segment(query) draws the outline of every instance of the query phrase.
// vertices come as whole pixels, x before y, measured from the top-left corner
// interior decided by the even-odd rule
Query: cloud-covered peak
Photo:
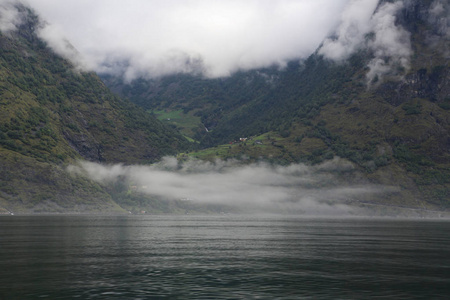
[[[409,67],[410,56],[412,52],[410,40],[410,33],[400,26],[396,24],[396,16],[399,10],[404,7],[403,1],[387,2],[378,5],[379,0],[354,0],[349,2],[342,15],[342,20],[336,31],[334,36],[326,39],[318,53],[331,60],[340,61],[344,60],[357,51],[361,49],[369,49],[375,57],[368,63],[369,71],[366,76],[369,84],[378,78],[389,74],[398,75],[398,70],[407,70]]]
[[[407,70],[410,66],[410,57],[412,53],[410,38],[410,33],[401,27],[396,25],[396,14],[404,5],[402,1],[392,3],[385,3],[376,13],[372,18],[374,37],[368,41],[368,46],[373,52],[375,57],[370,61],[368,65],[370,69],[366,76],[369,82],[374,81],[377,77],[381,77],[390,73],[397,76],[397,70]]]
[[[366,34],[373,30],[373,25],[371,21],[374,12],[378,3],[378,0],[352,0],[347,5],[341,16],[340,24],[334,34],[325,40],[319,52],[327,58],[338,61],[346,59],[356,51],[363,47]]]
[[[308,58],[320,45],[319,54],[334,61],[343,61],[360,49],[370,49],[375,57],[368,65],[367,79],[369,83],[387,74],[392,75],[408,69],[411,49],[409,32],[396,23],[396,16],[408,1],[350,0],[245,0],[194,0],[190,1],[176,0],[135,0],[126,2],[122,0],[20,0],[33,8],[45,22],[38,33],[57,53],[73,61],[75,65],[81,68],[123,77],[127,82],[140,77],[153,78],[178,73],[200,74],[211,78],[227,76],[237,71],[273,66],[283,67],[291,60]],[[20,20],[12,4],[13,0],[0,0],[0,29],[5,32],[13,29]],[[441,25],[441,31],[448,30],[448,7],[443,0],[434,0],[429,13],[430,18]]]
[[[290,60],[308,57],[339,22],[341,12],[350,0],[285,0],[281,1],[265,0],[221,0],[217,1],[203,0],[184,1],[180,0],[135,0],[131,1],[105,0],[26,0],[48,24],[41,32],[41,36],[60,52],[66,49],[63,39],[69,40],[83,58],[84,64],[99,72],[122,74],[128,80],[138,77],[154,77],[177,73],[200,73],[209,77],[227,76],[236,71],[277,65],[282,67]]]
[[[16,5],[15,1],[9,1],[3,0],[1,1],[0,2],[0,31],[3,33],[8,33],[17,29],[17,26],[21,24],[22,20],[22,17]]]

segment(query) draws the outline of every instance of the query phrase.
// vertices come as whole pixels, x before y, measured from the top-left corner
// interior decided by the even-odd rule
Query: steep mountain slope
[[[446,208],[450,207],[450,79],[449,60],[450,54],[448,1],[380,1],[379,10],[383,10],[383,5],[398,2],[403,4],[395,15],[395,24],[407,33],[411,53],[407,58],[407,68],[382,51],[369,47],[362,47],[345,61],[335,62],[324,57],[320,49],[305,61],[290,63],[285,70],[269,69],[238,73],[229,78],[217,79],[205,79],[186,75],[169,77],[156,80],[139,80],[127,85],[116,79],[106,78],[105,82],[115,90],[148,109],[174,111],[179,110],[200,116],[202,124],[194,137],[205,146],[229,144],[194,155],[211,158],[218,156],[223,158],[243,156],[255,160],[261,157],[277,162],[293,162],[304,161],[316,163],[338,156],[350,160],[361,172],[352,179],[399,186],[401,191],[395,199],[377,199],[381,203],[420,207],[429,205],[433,207]],[[365,35],[366,45],[375,45],[380,37],[373,33]],[[236,145],[227,143],[243,138],[253,136],[253,140]],[[370,73],[376,66],[386,68],[377,76]]]
[[[17,5],[22,21],[16,30],[0,33],[0,205],[10,210],[39,211],[64,211],[115,210],[119,208],[104,189],[95,183],[79,177],[71,177],[64,168],[79,159],[101,162],[141,163],[155,161],[164,155],[173,154],[188,147],[188,142],[181,135],[150,116],[132,104],[112,94],[95,74],[79,72],[66,60],[55,54],[37,37],[35,29],[39,27],[39,19],[26,7]]]

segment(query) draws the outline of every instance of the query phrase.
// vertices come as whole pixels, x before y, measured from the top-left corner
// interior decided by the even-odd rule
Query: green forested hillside
[[[114,78],[106,78],[105,82],[116,91],[148,109],[174,111],[182,109],[187,113],[201,117],[198,131],[193,137],[200,141],[203,147],[220,146],[192,154],[201,158],[215,158],[244,157],[251,160],[265,159],[279,163],[298,162],[319,163],[337,156],[350,160],[361,172],[355,177],[374,183],[392,184],[400,187],[401,192],[396,198],[380,200],[407,206],[428,205],[441,208],[450,208],[450,84],[448,24],[432,20],[429,12],[433,1],[410,1],[397,15],[397,23],[410,33],[412,53],[408,69],[398,67],[393,73],[367,82],[368,62],[375,56],[371,49],[362,49],[344,62],[333,62],[316,53],[304,61],[291,62],[284,70],[268,69],[237,73],[229,78],[209,79],[186,75],[182,75],[150,80],[139,80],[127,85]],[[247,137],[253,138],[243,143],[229,143]],[[370,34],[365,37],[369,40],[375,38]]]
[[[215,79],[206,79],[202,77],[183,74],[179,74],[151,80],[138,79],[126,85],[121,78],[105,75],[101,77],[111,90],[128,98],[133,102],[149,111],[162,116],[161,120],[169,124],[177,126],[180,131],[187,128],[182,124],[175,124],[172,119],[166,118],[167,113],[179,112],[186,119],[196,119],[197,121],[188,125],[190,130],[185,131],[190,137],[202,142],[204,146],[216,144],[220,141],[213,135],[206,133],[215,131],[216,126],[220,126],[234,111],[239,111],[250,102],[265,98],[273,92],[278,83],[280,74],[277,68],[237,73],[230,77]],[[214,132],[223,135],[227,135],[227,140],[231,134],[222,129]]]
[[[95,74],[77,71],[68,61],[55,54],[36,35],[34,31],[39,25],[39,20],[28,8],[20,6],[23,21],[18,30],[6,33],[0,33],[0,206],[13,211],[66,211],[111,210],[120,209],[101,186],[82,178],[70,177],[64,168],[69,164],[79,159],[101,162],[142,163],[155,161],[164,155],[175,154],[181,149],[187,149],[188,143],[186,139],[132,104],[112,94],[109,90]]]

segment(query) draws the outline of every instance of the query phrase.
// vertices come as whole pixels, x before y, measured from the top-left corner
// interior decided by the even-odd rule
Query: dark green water
[[[0,299],[245,299],[448,299],[450,292],[450,221],[373,219],[327,219],[315,218],[227,216],[48,216],[2,216],[0,220]]]

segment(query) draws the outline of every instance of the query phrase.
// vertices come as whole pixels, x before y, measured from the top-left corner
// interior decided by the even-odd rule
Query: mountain
[[[395,25],[404,40],[395,37],[391,45],[379,46],[380,40],[391,38],[387,34],[371,32],[364,36],[366,47],[362,47],[344,61],[335,61],[326,57],[322,47],[304,61],[293,61],[284,69],[270,68],[237,73],[228,78],[210,79],[192,75],[177,75],[156,79],[139,79],[127,84],[118,78],[103,75],[104,82],[114,91],[148,110],[165,122],[181,130],[205,148],[214,147],[191,155],[207,159],[243,157],[253,162],[262,158],[277,163],[305,162],[316,164],[337,156],[352,162],[359,171],[348,180],[356,183],[360,181],[398,186],[401,192],[390,198],[372,200],[377,204],[446,209],[450,208],[450,116],[449,25],[449,4],[445,1],[386,1],[382,0],[374,15],[379,17],[390,5],[403,4],[395,13]],[[408,47],[403,57],[395,57],[388,46],[400,46]],[[239,138],[250,138],[239,144]]]
[[[172,155],[189,147],[189,142],[177,132],[166,126],[133,104],[120,98],[109,91],[96,74],[83,72],[66,60],[56,54],[37,36],[36,31],[41,24],[37,16],[28,7],[18,4],[14,7],[21,16],[21,21],[16,30],[0,32],[0,206],[4,210],[30,212],[122,211],[105,188],[92,181],[82,177],[71,175],[66,170],[67,166],[81,159],[90,161],[108,163],[144,163],[153,162],[165,155]]]

